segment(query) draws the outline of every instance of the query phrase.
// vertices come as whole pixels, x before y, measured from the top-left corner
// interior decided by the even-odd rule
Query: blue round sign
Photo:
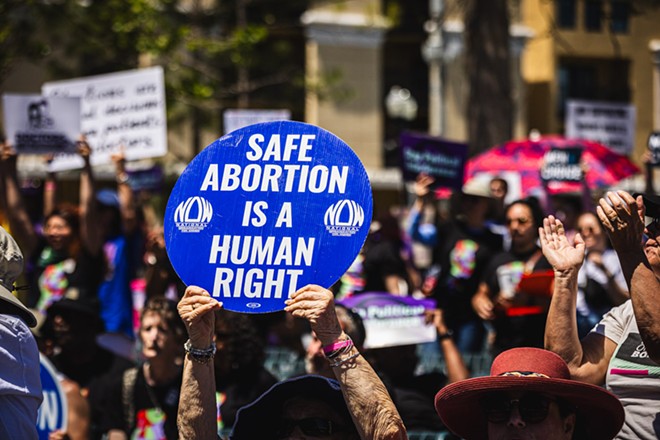
[[[295,121],[277,121],[248,126],[229,133],[211,144],[193,159],[178,179],[169,198],[165,214],[165,236],[167,252],[174,268],[185,284],[202,286],[231,311],[262,313],[281,310],[290,294],[309,283],[329,287],[347,270],[359,252],[367,236],[372,216],[372,193],[367,173],[359,159],[346,143],[331,133],[316,126]]]
[[[50,361],[42,354],[40,354],[40,376],[42,387],[43,400],[38,412],[37,423],[37,428],[39,439],[47,440],[51,431],[60,430],[66,431],[67,425],[68,410],[66,396],[61,386],[58,373]]]

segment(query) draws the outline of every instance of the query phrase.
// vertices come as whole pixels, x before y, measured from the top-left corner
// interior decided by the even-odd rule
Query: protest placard
[[[566,138],[585,139],[600,142],[618,153],[628,155],[633,151],[635,139],[636,108],[632,105],[628,104],[581,100],[568,100],[566,104],[565,129]]]
[[[653,131],[649,136],[647,145],[649,150],[651,154],[651,164],[655,166],[660,166],[660,131]]]
[[[81,131],[80,117],[81,113],[81,103],[79,98],[57,98],[31,94],[3,94],[4,127],[7,140],[18,154],[36,154],[70,152],[75,152],[75,143]]]
[[[50,361],[42,354],[40,354],[40,374],[42,389],[43,400],[38,412],[37,423],[37,429],[40,440],[47,440],[51,431],[60,430],[66,431],[67,425],[68,409],[66,395],[63,391],[58,373]]]
[[[402,160],[402,173],[405,181],[414,181],[418,174],[425,173],[435,178],[434,187],[443,187],[457,189],[462,188],[465,163],[467,156],[467,145],[462,143],[454,142],[425,134],[412,132],[403,132],[400,137]]]
[[[291,120],[291,112],[287,109],[228,109],[223,114],[223,125],[225,134],[229,133],[243,127],[259,123],[270,122],[282,120]]]
[[[351,148],[334,135],[316,126],[292,121],[280,121],[253,125],[239,129],[215,141],[194,158],[178,179],[169,198],[165,214],[165,237],[167,251],[173,266],[186,285],[200,285],[232,311],[259,313],[281,310],[291,293],[307,284],[330,287],[351,265],[366,239],[372,215],[372,193],[366,170]]]
[[[125,152],[127,160],[133,160],[163,156],[167,151],[167,132],[165,95],[163,73],[161,66],[149,68],[75,79],[45,83],[41,90],[45,96],[80,97],[82,101],[81,131],[85,135],[92,150],[91,165],[111,163],[110,155],[119,151],[121,145],[125,146]],[[66,155],[62,154],[56,156],[51,166],[54,171],[81,168],[83,164],[82,158],[72,154]]]
[[[416,344],[436,341],[436,327],[425,323],[425,310],[436,308],[435,301],[431,299],[418,299],[411,297],[404,297],[382,292],[372,292],[356,295],[338,302],[360,314],[364,324],[366,333],[364,348],[377,348]]]
[[[582,152],[582,148],[578,147],[570,148],[559,148],[553,147],[544,154],[543,165],[541,171],[541,178],[546,181],[569,182],[580,182],[583,178],[583,172],[580,163]]]

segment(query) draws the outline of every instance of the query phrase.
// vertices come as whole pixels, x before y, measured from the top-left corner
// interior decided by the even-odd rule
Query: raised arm
[[[4,143],[0,145],[0,174],[2,194],[0,197],[0,206],[7,216],[12,233],[26,256],[31,256],[36,248],[38,238],[25,206],[21,193],[18,181],[17,168],[17,156],[8,144]]]
[[[135,199],[133,191],[128,182],[128,175],[126,171],[126,160],[123,148],[120,152],[111,156],[114,163],[115,167],[120,214],[122,223],[122,231],[126,234],[131,234],[137,229],[137,211]]]
[[[83,137],[78,143],[78,149],[79,153],[83,159],[84,165],[80,177],[80,231],[82,244],[89,253],[96,256],[101,250],[103,242],[102,232],[98,226],[98,209],[95,197],[95,188],[93,175],[90,161],[91,149]]]
[[[423,173],[418,175],[414,185],[414,190],[416,197],[413,205],[410,210],[407,221],[407,233],[412,240],[430,246],[434,246],[437,241],[437,230],[434,225],[429,224],[422,226],[421,221],[424,214],[424,209],[431,195],[431,185],[435,179]]]
[[[217,439],[215,383],[214,365],[212,357],[205,361],[188,353],[185,358],[177,420],[180,439]],[[213,347],[214,341],[215,310],[221,308],[221,303],[211,297],[208,292],[198,286],[189,286],[178,305],[178,311],[186,326],[188,332],[190,345],[193,349],[204,350]]]
[[[574,379],[599,385],[604,383],[607,366],[616,346],[614,342],[600,335],[591,333],[581,342],[578,335],[576,316],[577,281],[578,272],[584,261],[585,245],[581,236],[577,233],[573,245],[568,241],[563,224],[551,215],[543,220],[543,227],[538,230],[543,253],[554,269],[554,290],[547,318],[545,332],[545,348],[559,354],[568,365]]]
[[[451,334],[445,323],[442,309],[435,309],[426,311],[426,318],[427,322],[433,324],[437,331],[438,335],[438,344],[445,361],[447,378],[447,383],[453,383],[467,378],[471,375],[464,362],[463,357],[452,339]]]
[[[363,440],[407,439],[406,431],[401,418],[385,387],[371,366],[353,345],[349,350],[331,361],[334,374],[341,386],[343,395],[356,427]],[[335,313],[333,294],[328,290],[316,285],[308,285],[295,292],[287,302],[285,310],[294,316],[307,319],[319,339],[324,346],[347,340],[348,336],[342,330]]]
[[[616,193],[608,192],[605,197],[600,199],[597,213],[607,232],[618,257],[629,288],[636,321],[649,358],[660,364],[660,283],[654,269],[660,274],[660,255],[659,251],[660,229],[655,222],[648,229],[644,227],[645,208],[642,196],[635,198],[625,191],[617,191]],[[643,242],[644,232],[648,238]]]

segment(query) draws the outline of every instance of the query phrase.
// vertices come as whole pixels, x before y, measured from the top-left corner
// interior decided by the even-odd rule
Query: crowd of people
[[[362,251],[346,274],[333,286],[306,285],[290,296],[282,313],[251,315],[228,311],[201,286],[183,286],[168,260],[161,225],[148,198],[132,191],[123,153],[113,155],[116,183],[99,189],[90,162],[91,150],[82,137],[77,148],[83,160],[78,200],[59,201],[57,173],[49,173],[43,184],[43,199],[34,206],[21,189],[16,154],[4,143],[0,152],[0,219],[7,228],[0,230],[0,438],[37,438],[34,423],[41,398],[39,383],[39,353],[49,359],[59,373],[68,404],[67,429],[50,432],[50,439],[278,439],[301,438],[356,439],[403,439],[418,433],[443,433],[444,438],[659,439],[660,435],[660,302],[654,297],[660,286],[660,197],[616,191],[585,203],[585,195],[561,195],[544,201],[529,197],[506,203],[506,179],[472,179],[442,204],[438,203],[431,176],[421,174],[414,183],[411,207],[377,213]],[[435,300],[436,308],[427,311],[427,322],[438,335],[431,347],[394,343],[385,348],[365,348],[366,331],[360,314],[334,301],[373,291]],[[305,371],[284,379],[266,367],[267,350],[277,346],[304,360]],[[443,360],[443,371],[418,371],[419,356],[432,351]],[[473,355],[486,355],[492,362],[489,375],[479,377],[466,360]]]

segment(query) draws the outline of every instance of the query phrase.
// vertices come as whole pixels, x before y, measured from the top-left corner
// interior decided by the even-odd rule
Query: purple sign
[[[378,348],[431,342],[436,340],[436,331],[434,325],[425,323],[425,311],[436,307],[435,301],[431,299],[420,299],[398,296],[387,293],[374,292],[356,295],[338,302],[341,304],[352,309],[362,317],[366,332],[365,348]]]
[[[403,132],[401,136],[402,172],[405,181],[414,181],[418,174],[425,173],[435,178],[435,186],[458,189],[462,188],[465,163],[467,159],[467,144],[450,141],[425,134],[412,132]]]

